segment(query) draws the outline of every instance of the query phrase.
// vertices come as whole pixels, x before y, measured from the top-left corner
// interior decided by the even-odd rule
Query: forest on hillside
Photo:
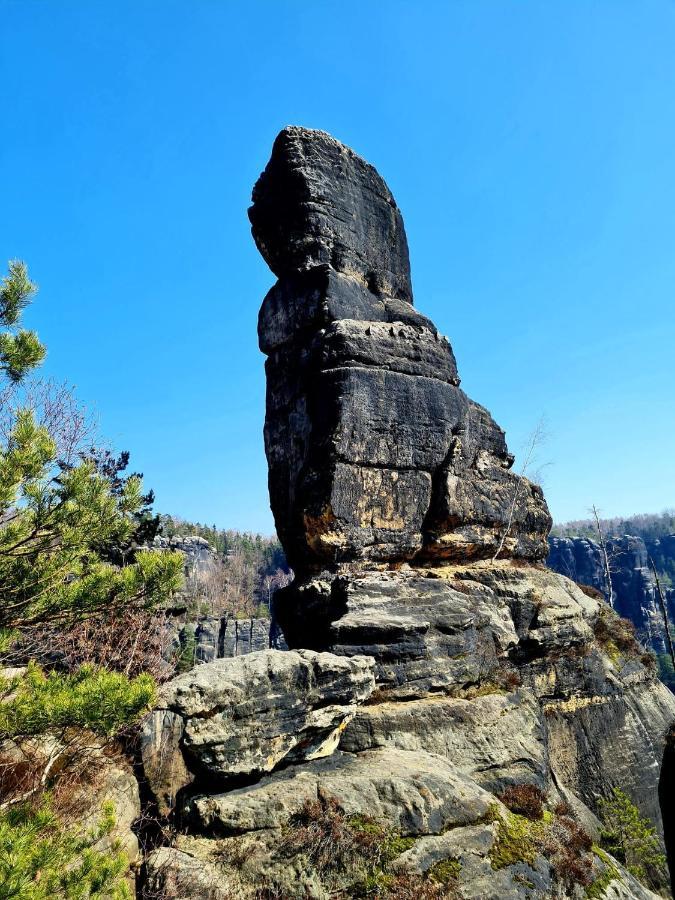
[[[198,536],[206,540],[214,552],[208,566],[189,569],[186,589],[192,592],[197,602],[195,612],[199,614],[269,617],[274,591],[286,585],[293,578],[278,538],[254,533],[189,522],[178,517],[162,514],[159,518],[159,533],[165,538]]]

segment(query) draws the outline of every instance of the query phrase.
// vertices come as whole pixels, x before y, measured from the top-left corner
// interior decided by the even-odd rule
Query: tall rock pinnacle
[[[144,772],[161,810],[178,822],[176,846],[157,848],[146,861],[147,885],[160,896],[254,899],[264,893],[293,900],[359,897],[375,872],[381,898],[442,895],[491,900],[578,897],[599,893],[635,900],[657,897],[594,843],[602,801],[621,789],[639,814],[655,824],[654,841],[667,837],[671,870],[674,866],[672,796],[674,765],[670,748],[675,698],[645,663],[645,651],[604,602],[545,566],[520,564],[544,557],[550,519],[541,490],[513,473],[503,434],[488,413],[461,392],[451,346],[413,306],[406,239],[401,215],[383,179],[370,166],[326,133],[286,127],[277,138],[268,166],[256,186],[250,215],[256,244],[278,277],[260,312],[260,345],[268,357],[266,441],[271,499],[279,534],[297,577],[274,595],[274,613],[291,651],[263,650],[197,667],[166,684],[142,737]],[[371,822],[379,848],[389,834],[403,838],[391,855],[345,853],[354,842],[333,840],[336,824],[347,836],[357,818]],[[536,823],[521,817],[523,797],[543,810]],[[648,877],[667,894],[666,870],[655,864]],[[328,849],[318,860],[305,837],[310,831]],[[512,841],[514,822],[525,838]]]
[[[265,436],[271,503],[280,539],[294,569],[301,572],[350,561],[467,560],[491,557],[501,544],[500,556],[536,560],[546,557],[550,517],[540,488],[509,470],[513,461],[502,432],[485,409],[469,399],[461,389],[452,348],[428,318],[414,310],[407,243],[402,216],[387,185],[371,165],[324,132],[288,126],[277,136],[268,165],[255,186],[249,215],[256,245],[278,279],[263,301],[259,319],[260,347],[267,356],[267,407]]]

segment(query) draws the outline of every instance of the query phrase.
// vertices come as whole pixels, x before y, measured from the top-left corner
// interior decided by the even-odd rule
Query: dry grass
[[[596,640],[612,661],[616,662],[619,656],[637,658],[642,661],[648,653],[638,639],[635,627],[632,622],[622,618],[607,609],[602,609],[593,623],[593,629]]]
[[[602,592],[596,588],[592,586],[576,582],[577,585],[585,595],[593,599],[600,600],[606,600]]]
[[[543,816],[546,797],[543,791],[535,784],[510,785],[498,798],[509,810],[533,821],[541,820]]]
[[[543,840],[543,852],[550,862],[557,880],[571,891],[575,885],[588,886],[593,880],[594,858],[591,852],[592,839],[579,823],[573,817],[565,816],[555,816],[549,827]]]
[[[574,895],[578,887],[586,887],[594,881],[595,858],[592,849],[592,839],[572,814],[571,808],[565,803],[559,803],[552,814],[544,808],[545,796],[536,785],[521,785],[508,788],[500,798],[510,811],[506,819],[496,819],[499,825],[498,838],[490,853],[493,867],[499,869],[520,862],[533,863],[538,854],[545,856],[551,865],[556,883],[564,887],[566,895]]]
[[[336,898],[370,898],[376,900],[452,900],[458,896],[456,884],[459,865],[456,861],[441,872],[443,879],[401,871],[391,871],[390,863],[413,845],[415,839],[402,837],[397,831],[367,816],[346,816],[334,798],[324,797],[318,800],[306,802],[301,811],[293,817],[278,849],[278,855],[284,858],[304,857],[329,893]],[[271,885],[257,900],[276,900],[280,896]]]

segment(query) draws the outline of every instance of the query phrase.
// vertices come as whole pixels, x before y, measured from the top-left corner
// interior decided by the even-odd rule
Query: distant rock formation
[[[190,631],[194,636],[194,664],[210,662],[217,659],[238,657],[257,651],[271,648],[276,649],[286,649],[286,643],[279,630],[270,618],[240,618],[226,615],[221,617],[201,616],[193,623],[186,624],[181,631],[181,639],[183,646],[188,642],[187,636]]]
[[[255,187],[249,215],[256,244],[278,279],[263,302],[259,320],[260,347],[267,356],[267,411],[265,433],[271,503],[278,534],[293,569],[300,572],[322,565],[355,560],[470,559],[491,557],[501,545],[501,557],[544,558],[550,517],[540,488],[510,471],[513,460],[502,432],[486,410],[462,393],[452,348],[428,318],[413,309],[407,242],[402,217],[387,186],[372,166],[324,132],[288,127],[277,136],[269,163]]]
[[[640,536],[627,535],[607,537],[607,542],[615,609],[622,616],[632,621],[641,636],[659,656],[667,653],[663,615],[657,598],[655,578],[649,562],[650,555],[654,560],[658,570],[665,558],[669,561],[675,559],[675,534],[658,538],[647,543]],[[549,567],[581,584],[597,588],[603,595],[607,593],[601,547],[595,541],[581,537],[560,537],[550,536],[549,541],[549,555],[547,561]],[[675,623],[675,590],[664,584],[662,588],[671,623]]]
[[[184,554],[183,574],[184,582],[182,587],[172,598],[171,608],[178,611],[198,600],[204,590],[205,585],[217,566],[217,557],[216,553],[207,540],[198,535],[175,535],[169,538],[162,535],[157,535],[150,545],[150,549],[158,551],[178,551]]]
[[[167,625],[169,632],[166,653],[167,660],[191,652],[192,664],[211,662],[216,659],[237,657],[268,648],[287,649],[285,640],[277,625],[269,618],[251,617],[239,618],[231,614],[219,616],[197,613],[195,609],[208,591],[208,583],[218,564],[217,553],[207,540],[198,535],[178,535],[168,538],[160,535],[154,538],[151,548],[161,550],[178,550],[184,554],[184,586],[173,598]]]

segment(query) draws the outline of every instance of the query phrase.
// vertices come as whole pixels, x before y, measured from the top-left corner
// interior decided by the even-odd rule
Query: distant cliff
[[[611,520],[601,523],[607,544],[615,609],[622,616],[631,620],[635,626],[641,639],[661,658],[666,654],[664,619],[657,596],[656,583],[651,564],[653,560],[665,599],[671,625],[675,624],[675,517],[669,513],[658,516],[638,516],[624,520]],[[573,579],[577,583],[595,588],[606,595],[601,546],[589,522],[576,522],[557,527],[549,539],[550,550],[547,563],[550,568]]]

